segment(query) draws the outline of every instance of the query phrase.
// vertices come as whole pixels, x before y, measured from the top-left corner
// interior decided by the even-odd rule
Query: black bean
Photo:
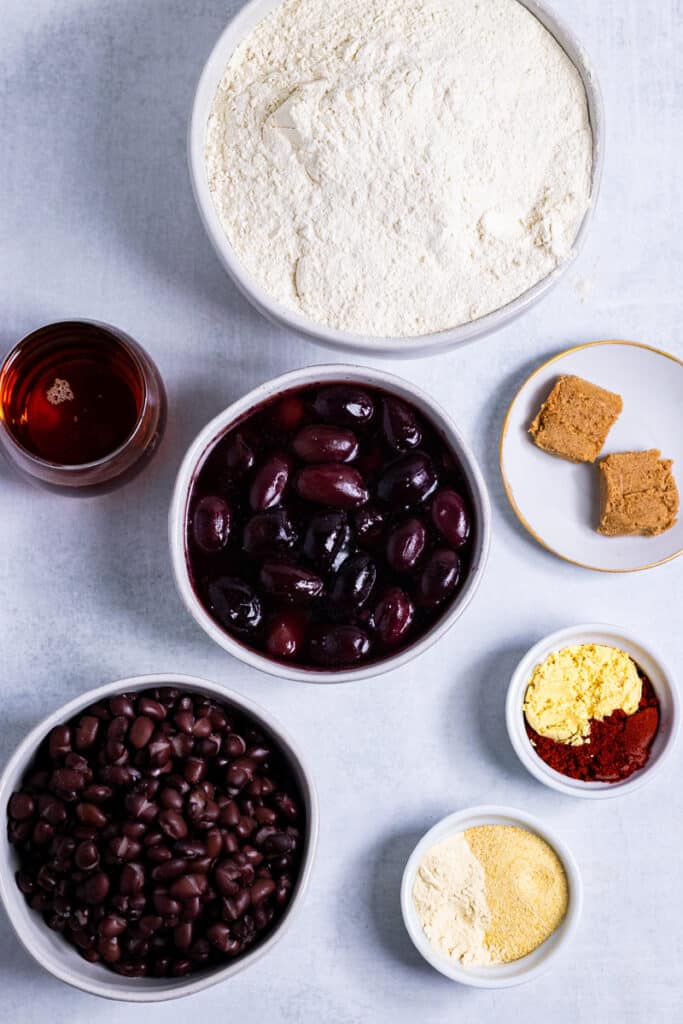
[[[98,931],[101,936],[109,939],[117,937],[123,933],[127,926],[125,919],[118,915],[114,914],[108,914],[100,920],[98,927]]]
[[[111,799],[113,795],[113,789],[108,786],[93,784],[85,788],[83,795],[84,800],[90,803],[99,804]]]
[[[241,736],[234,733],[229,733],[224,740],[223,747],[227,755],[233,758],[238,757],[246,752],[246,744],[244,740]]]
[[[71,750],[71,731],[68,726],[57,726],[51,732],[48,739],[49,754],[52,759],[57,760]]]
[[[47,821],[38,821],[33,828],[32,835],[33,842],[37,845],[45,845],[51,840],[54,834],[54,827]]]
[[[180,810],[183,806],[183,797],[177,790],[170,787],[167,787],[160,792],[159,800],[162,806],[167,809]]]
[[[177,914],[180,910],[180,903],[171,897],[166,889],[160,889],[153,892],[152,897],[153,903],[158,913],[165,917],[173,914]]]
[[[140,843],[126,835],[114,837],[110,840],[108,848],[109,858],[115,863],[127,860],[133,859],[138,856],[141,849]]]
[[[186,874],[175,880],[172,884],[169,891],[172,897],[183,900],[200,895],[206,890],[207,885],[207,881],[205,876],[198,874]]]
[[[121,951],[118,939],[117,937],[101,937],[98,942],[97,949],[102,959],[108,963],[113,964],[119,961],[121,956]]]
[[[156,765],[163,765],[168,761],[171,755],[171,744],[167,737],[163,736],[155,736],[149,744],[147,748],[147,752],[149,757],[150,763]]]
[[[193,860],[205,856],[207,851],[203,841],[196,839],[184,839],[176,842],[174,846],[175,852],[180,856],[188,860]]]
[[[16,792],[11,795],[8,807],[8,815],[18,821],[26,820],[34,816],[35,811],[35,803],[33,799],[28,793]]]
[[[181,858],[175,858],[171,857],[155,867],[151,873],[152,879],[156,881],[165,881],[174,879],[188,870],[189,865],[188,860]]]
[[[59,794],[69,794],[80,791],[85,785],[85,779],[83,773],[76,770],[64,767],[53,772],[50,781],[50,788]]]
[[[74,744],[77,750],[81,751],[90,748],[93,744],[97,736],[100,724],[100,719],[91,715],[85,715],[79,721],[75,731]]]
[[[184,775],[187,781],[191,784],[196,784],[202,780],[206,774],[207,766],[206,761],[198,757],[191,757],[185,761],[184,770]]]
[[[140,891],[143,887],[145,883],[145,871],[141,863],[130,862],[125,864],[121,872],[119,883],[120,892],[125,895],[131,895]]]
[[[98,849],[95,843],[88,841],[84,841],[79,844],[75,851],[74,858],[75,864],[80,870],[87,871],[94,870],[99,864],[100,858]]]
[[[31,906],[43,915],[46,925],[76,947],[81,956],[126,976],[180,976],[248,950],[285,907],[292,885],[281,880],[296,871],[296,835],[281,828],[289,809],[299,814],[283,784],[293,785],[280,752],[254,723],[204,697],[180,693],[171,686],[139,694],[123,694],[90,708],[73,722],[53,730],[39,757],[7,804],[8,836],[20,856],[16,884]]]
[[[109,700],[109,709],[114,717],[124,716],[127,718],[133,718],[135,715],[135,710],[131,700],[126,694],[121,694]]]
[[[160,812],[158,819],[160,827],[168,837],[175,840],[185,838],[188,833],[188,826],[181,814],[177,811],[171,809],[167,809]]]
[[[152,935],[162,927],[163,923],[163,918],[159,915],[148,914],[141,917],[138,923],[138,928],[144,935],[148,936]]]
[[[250,890],[250,895],[251,903],[255,906],[261,903],[275,893],[276,889],[276,884],[271,878],[260,878],[255,881]]]
[[[86,825],[98,829],[103,828],[107,823],[107,816],[94,804],[84,802],[78,804],[75,809],[77,817]]]
[[[236,921],[242,917],[251,904],[251,900],[250,891],[243,889],[234,896],[224,898],[222,902],[224,919],[228,921]]]
[[[155,728],[154,720],[144,715],[141,715],[135,719],[131,727],[129,735],[129,742],[137,749],[141,749],[145,747],[151,738]]]
[[[193,927],[192,923],[188,921],[180,924],[175,927],[173,933],[173,940],[176,947],[181,950],[186,951],[192,943],[193,937]]]
[[[85,882],[83,888],[83,897],[86,903],[91,904],[99,904],[103,902],[109,892],[110,886],[110,881],[109,877],[106,873],[99,871],[88,878]]]
[[[191,897],[191,898],[183,900],[180,913],[180,917],[182,921],[193,921],[201,914],[202,906],[202,899],[199,897]]]

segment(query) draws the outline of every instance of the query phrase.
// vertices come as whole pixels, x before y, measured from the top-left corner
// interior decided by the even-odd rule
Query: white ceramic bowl
[[[489,552],[491,512],[486,486],[473,453],[446,412],[429,396],[405,380],[372,368],[339,364],[310,366],[267,381],[224,410],[203,429],[191,445],[181,465],[176,481],[169,514],[169,534],[172,565],[177,588],[188,611],[211,638],[228,652],[253,667],[280,677],[318,683],[342,683],[378,675],[402,666],[424,652],[450,629],[472,600],[482,578]],[[271,397],[289,390],[341,381],[378,387],[414,404],[437,429],[458,458],[470,491],[475,525],[475,536],[469,573],[456,599],[429,631],[412,645],[393,656],[352,669],[336,671],[309,669],[276,661],[244,645],[219,626],[206,610],[196,594],[189,575],[186,551],[187,509],[193,483],[206,457],[216,442],[234,424]]]
[[[539,820],[524,812],[503,806],[487,805],[467,809],[446,817],[429,830],[416,846],[407,863],[403,875],[400,894],[402,915],[408,933],[417,950],[430,965],[450,979],[476,988],[503,988],[515,986],[531,980],[545,971],[561,951],[570,943],[580,918],[583,899],[582,883],[578,867],[571,853],[564,843]],[[503,825],[518,827],[537,834],[553,848],[563,865],[569,885],[569,901],[566,916],[554,933],[540,946],[525,957],[508,964],[479,967],[467,967],[445,956],[432,946],[424,932],[412,898],[413,888],[420,862],[431,847],[451,836],[471,828],[485,825]]]
[[[318,801],[312,778],[294,742],[277,722],[261,707],[220,685],[198,678],[170,673],[132,677],[111,683],[85,693],[50,714],[24,738],[8,762],[0,779],[0,813],[3,819],[0,829],[0,897],[19,940],[38,963],[59,979],[81,990],[109,999],[145,1003],[172,999],[196,993],[232,977],[264,956],[283,935],[301,906],[309,881],[317,843],[318,827]],[[206,694],[249,715],[274,737],[284,754],[299,786],[306,809],[306,841],[298,879],[287,910],[267,939],[244,956],[222,968],[214,968],[178,979],[128,978],[120,976],[101,965],[88,963],[57,933],[49,929],[40,915],[29,907],[16,884],[14,876],[18,863],[15,852],[8,842],[5,820],[8,801],[45,736],[56,726],[68,720],[90,704],[124,692],[137,691],[171,684],[185,690]]]
[[[535,645],[522,659],[515,670],[509,685],[506,702],[506,722],[508,734],[518,757],[531,774],[547,786],[567,795],[591,799],[604,799],[624,795],[640,788],[659,771],[673,748],[680,727],[680,710],[676,683],[670,671],[657,656],[629,632],[613,626],[602,624],[583,624],[561,630],[548,636]],[[659,728],[646,766],[626,780],[614,783],[602,782],[587,782],[569,778],[552,769],[537,755],[526,734],[523,710],[524,696],[534,668],[545,660],[548,655],[565,647],[585,643],[602,644],[619,648],[629,654],[649,679],[659,700],[661,715]]]
[[[303,316],[274,300],[241,264],[221,226],[208,185],[205,163],[206,128],[215,93],[235,49],[250,32],[281,0],[252,0],[241,8],[220,36],[204,67],[196,91],[189,129],[188,146],[190,174],[197,205],[206,231],[223,266],[239,289],[261,314],[273,322],[307,337],[320,344],[349,352],[406,357],[417,357],[454,348],[498,330],[522,314],[540,299],[559,281],[583,246],[599,193],[604,155],[604,112],[598,80],[586,52],[569,28],[549,9],[537,0],[520,0],[552,34],[577,68],[585,87],[593,136],[593,170],[592,201],[575,240],[572,257],[539,283],[510,303],[476,321],[444,331],[410,338],[372,338],[327,327]]]

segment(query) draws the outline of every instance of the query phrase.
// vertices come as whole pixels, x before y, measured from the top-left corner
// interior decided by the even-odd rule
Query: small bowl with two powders
[[[539,641],[520,662],[512,676],[506,702],[506,725],[513,748],[528,771],[544,784],[567,795],[601,800],[630,793],[651,780],[662,768],[674,746],[680,723],[680,708],[675,679],[665,663],[642,642],[628,631],[604,624],[584,624],[561,630]]]
[[[404,923],[415,948],[431,966],[452,981],[478,988],[506,988],[527,982],[544,972],[571,940],[580,919],[583,898],[581,877],[574,857],[559,837],[533,815],[503,806],[480,806],[449,815],[430,829],[416,846],[405,867],[401,888],[401,906]]]

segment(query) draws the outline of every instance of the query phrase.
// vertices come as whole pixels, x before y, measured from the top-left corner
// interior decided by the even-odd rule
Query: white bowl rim
[[[560,629],[542,638],[527,651],[514,670],[508,687],[505,710],[506,724],[509,739],[520,761],[534,777],[545,785],[566,795],[587,799],[610,799],[632,793],[651,781],[664,766],[676,744],[680,728],[680,703],[676,679],[664,661],[631,630],[605,623],[585,623]],[[526,735],[522,709],[524,693],[534,666],[542,661],[552,652],[575,643],[608,643],[611,638],[614,646],[624,649],[641,668],[641,660],[654,666],[664,682],[663,688],[654,680],[650,680],[660,701],[664,695],[670,705],[670,722],[668,735],[655,760],[649,760],[644,767],[625,780],[613,783],[601,782],[587,782],[566,777],[548,766],[533,749]]]
[[[109,1000],[139,1003],[162,1002],[195,994],[232,977],[261,959],[283,936],[300,910],[310,881],[317,846],[319,829],[319,803],[313,777],[296,743],[285,728],[262,706],[221,684],[199,677],[170,672],[141,675],[114,681],[84,692],[52,712],[31,729],[12,753],[0,776],[0,812],[5,814],[8,799],[40,743],[53,727],[69,719],[89,705],[118,693],[170,685],[209,694],[228,704],[233,704],[265,726],[281,745],[287,758],[293,765],[306,806],[306,848],[293,894],[286,912],[264,942],[236,961],[202,974],[172,980],[147,978],[135,979],[136,985],[127,984],[123,976],[119,983],[89,979],[75,967],[62,965],[56,955],[46,960],[38,954],[29,930],[15,910],[22,905],[32,915],[34,911],[27,905],[17,887],[9,861],[10,848],[4,826],[0,840],[0,898],[16,936],[34,960],[59,980],[77,989]]]
[[[530,981],[546,971],[554,960],[572,940],[578,926],[583,906],[583,886],[580,872],[574,856],[562,839],[543,822],[529,813],[504,805],[480,805],[461,810],[442,819],[429,829],[415,847],[407,862],[402,876],[400,893],[401,911],[406,929],[417,950],[430,965],[449,979],[471,987],[493,989],[513,987]],[[419,864],[424,856],[433,845],[468,828],[487,824],[508,824],[520,826],[544,839],[556,853],[562,863],[569,884],[569,899],[566,916],[554,933],[545,941],[554,943],[547,950],[544,943],[525,957],[509,964],[478,968],[466,968],[456,961],[449,960],[431,945],[420,924],[412,900],[412,891]],[[524,968],[524,961],[529,961],[529,966]]]
[[[475,456],[448,413],[437,401],[413,384],[397,376],[374,368],[347,364],[313,364],[267,380],[234,402],[210,421],[198,434],[186,452],[177,475],[169,512],[169,539],[174,579],[181,599],[194,619],[219,646],[246,664],[277,677],[311,683],[340,684],[381,675],[405,665],[424,652],[445,635],[466,610],[479,587],[488,561],[491,539],[491,511],[487,488]],[[429,631],[416,642],[395,655],[352,669],[342,671],[309,669],[276,661],[240,643],[215,622],[200,602],[191,584],[185,553],[185,527],[187,502],[196,469],[207,451],[230,425],[251,409],[277,394],[299,386],[328,383],[336,380],[375,386],[413,402],[431,421],[457,455],[471,494],[477,533],[469,573],[453,603]]]
[[[532,13],[551,34],[566,54],[580,75],[586,94],[593,139],[593,159],[591,200],[576,237],[569,257],[552,272],[513,301],[477,320],[439,332],[410,337],[371,337],[327,327],[297,313],[272,298],[242,265],[223,230],[210,193],[205,166],[205,147],[206,129],[216,86],[235,47],[245,36],[254,20],[254,10],[269,3],[263,17],[276,5],[270,0],[249,0],[226,25],[206,61],[196,88],[188,130],[188,163],[194,196],[204,228],[222,265],[241,293],[267,319],[321,345],[350,352],[413,358],[445,351],[466,344],[500,329],[524,313],[547,293],[571,267],[583,248],[599,197],[604,163],[605,139],[605,114],[601,90],[595,68],[585,49],[568,25],[540,0],[516,0]]]

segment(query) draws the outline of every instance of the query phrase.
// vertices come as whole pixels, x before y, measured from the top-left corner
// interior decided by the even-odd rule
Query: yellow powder
[[[480,826],[466,830],[465,837],[472,852],[484,869],[487,902],[491,917],[485,940],[493,963],[507,963],[521,958],[540,946],[557,928],[565,917],[568,904],[568,884],[562,863],[552,848],[537,835],[513,826]]]
[[[628,654],[616,648],[604,645],[585,644],[568,647],[549,655],[543,663],[535,668],[526,691],[523,709],[527,722],[538,734],[568,745],[581,745],[590,739],[590,723],[593,718],[600,721],[619,709],[630,715],[637,711],[642,695],[642,683],[635,664]]]

